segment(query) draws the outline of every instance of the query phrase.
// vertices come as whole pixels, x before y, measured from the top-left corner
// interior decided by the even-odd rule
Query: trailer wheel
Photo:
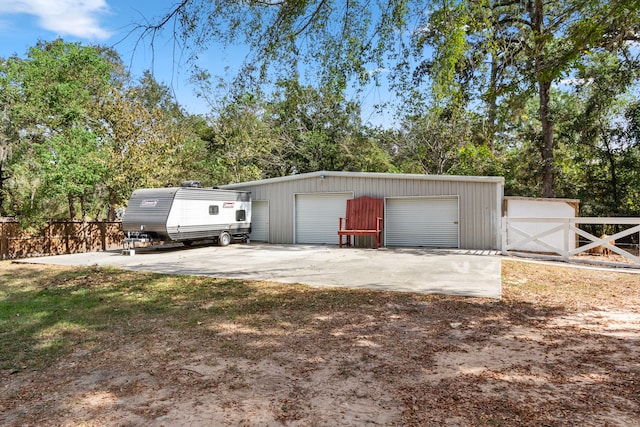
[[[222,231],[218,239],[220,247],[221,246],[227,246],[230,244],[231,240],[231,236],[228,232],[224,231]]]
[[[194,241],[188,240],[186,240],[182,242],[184,246],[192,246],[193,242]]]

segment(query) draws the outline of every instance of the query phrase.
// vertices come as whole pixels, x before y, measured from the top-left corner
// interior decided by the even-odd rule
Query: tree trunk
[[[69,194],[68,197],[69,210],[70,220],[74,220],[76,217],[76,213],[75,208],[73,195]]]
[[[487,143],[490,150],[493,154],[494,148],[494,139],[497,127],[497,113],[498,107],[497,103],[498,91],[498,69],[499,65],[496,53],[495,52],[491,54],[491,64],[489,88],[487,92],[487,100],[488,110],[487,115],[488,119],[488,129],[486,130],[487,136]]]
[[[4,202],[4,190],[3,192],[4,185],[4,181],[8,180],[10,178],[9,177],[5,175],[4,166],[4,161],[0,159],[0,217],[5,216],[5,212],[3,208]]]
[[[554,125],[550,109],[550,96],[549,92],[551,87],[551,81],[538,81],[539,88],[540,106],[539,112],[542,128],[542,149],[543,171],[543,197],[554,198],[554,155],[553,151],[554,147]]]
[[[610,179],[611,191],[613,202],[612,210],[614,214],[618,214],[620,205],[618,187],[618,182],[616,166],[615,154],[611,145],[610,137],[604,129],[601,129],[601,133],[605,146],[606,150],[606,154],[610,167]]]
[[[107,212],[107,221],[115,221],[116,219],[116,211],[114,207],[110,204],[109,204]]]
[[[84,251],[85,253],[89,251],[90,246],[88,230],[88,224],[86,216],[86,206],[85,197],[81,195],[80,199],[82,218],[82,225],[84,245]]]
[[[544,5],[543,0],[535,0],[533,5],[532,20],[535,44],[533,55],[534,55],[535,72],[537,76],[538,89],[539,95],[539,116],[542,128],[542,147],[543,175],[542,179],[543,189],[543,197],[554,197],[554,155],[553,151],[554,147],[554,125],[550,107],[550,91],[552,80],[547,76],[548,72],[545,62],[544,53],[544,48],[546,43],[544,35]]]

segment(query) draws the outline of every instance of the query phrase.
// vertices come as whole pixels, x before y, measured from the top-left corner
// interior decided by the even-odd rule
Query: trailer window
[[[245,221],[246,217],[246,211],[244,210],[237,210],[236,213],[236,221]]]
[[[209,214],[212,215],[218,215],[219,213],[219,206],[217,205],[210,205],[209,208]]]

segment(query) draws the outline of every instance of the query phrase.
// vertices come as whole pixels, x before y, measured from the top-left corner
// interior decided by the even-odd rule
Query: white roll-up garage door
[[[338,238],[339,218],[345,216],[346,208],[346,200],[351,199],[354,195],[351,193],[316,193],[312,194],[296,194],[295,199],[295,243],[330,244],[338,244]]]
[[[422,197],[400,198],[386,198],[385,203],[385,241],[387,246],[441,247],[450,248],[459,248],[459,231],[458,196],[452,197]]]
[[[249,238],[254,241],[267,242],[269,241],[269,201],[258,201],[254,200],[252,203],[252,213],[251,224],[252,230]]]

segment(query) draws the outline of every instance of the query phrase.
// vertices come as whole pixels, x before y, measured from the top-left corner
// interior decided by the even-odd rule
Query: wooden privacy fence
[[[82,252],[103,251],[122,248],[123,235],[120,222],[84,222],[80,221],[50,222],[38,233],[29,233],[21,229],[17,221],[0,221],[0,259],[14,259],[41,256],[78,253]]]
[[[502,227],[502,253],[547,259],[615,266],[640,268],[640,260],[638,248],[638,242],[640,238],[640,218],[621,218],[617,217],[601,218],[584,217],[572,218],[516,218],[504,217]],[[617,231],[609,235],[595,235],[584,230],[585,226],[606,226]],[[527,245],[536,244],[539,249],[533,250],[527,250]]]

